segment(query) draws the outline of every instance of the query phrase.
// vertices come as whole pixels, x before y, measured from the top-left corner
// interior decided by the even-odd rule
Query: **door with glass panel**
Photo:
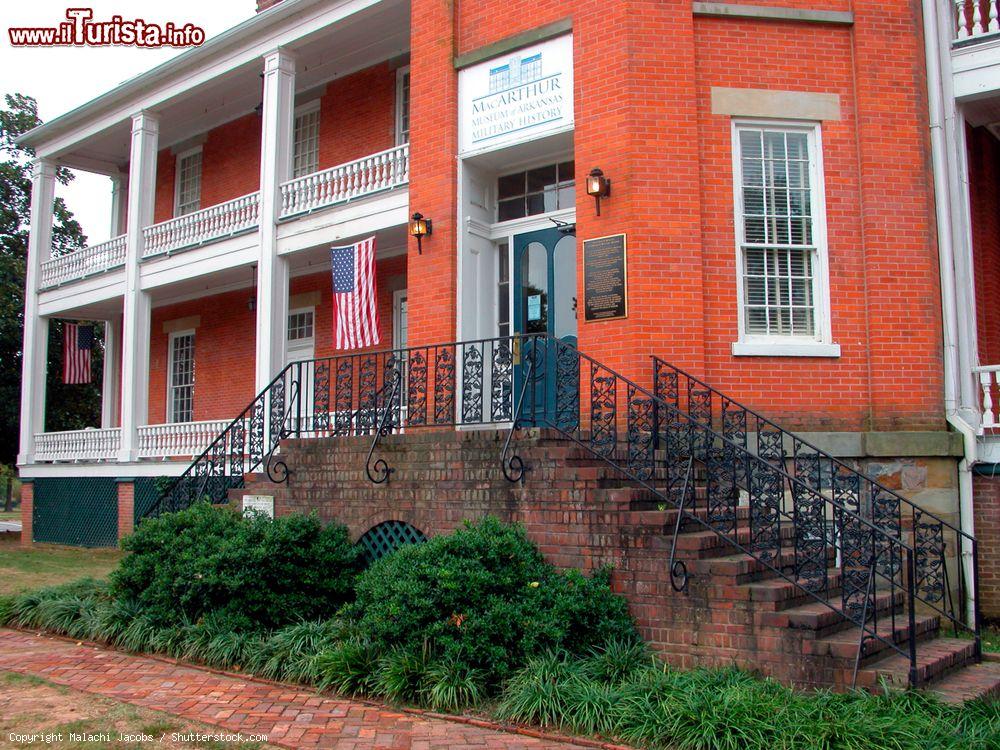
[[[551,228],[515,235],[513,239],[513,324],[515,334],[541,334],[577,347],[576,241],[574,233],[563,228]],[[545,345],[526,342],[515,373],[515,398],[520,394],[528,363],[534,363],[532,375],[525,394],[525,404],[522,415],[526,422],[537,422],[543,419],[554,425],[556,417],[556,349],[551,345],[537,352],[533,347]],[[578,393],[578,383],[564,383],[560,384],[563,392]],[[574,370],[571,377],[578,382],[578,370]]]
[[[287,391],[289,400],[297,398],[297,402],[290,400],[287,406],[293,408],[289,416],[293,431],[302,432],[314,429],[314,396],[315,312],[313,307],[291,310],[288,317],[287,336],[287,363],[301,363],[292,366],[288,372]]]

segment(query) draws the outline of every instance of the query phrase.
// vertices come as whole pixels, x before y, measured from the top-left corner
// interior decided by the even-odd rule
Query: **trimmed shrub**
[[[133,602],[156,628],[196,623],[210,613],[223,630],[244,631],[275,629],[297,621],[326,619],[351,598],[354,579],[361,567],[361,553],[350,543],[346,528],[338,525],[323,526],[314,516],[293,515],[272,519],[261,515],[246,517],[232,509],[197,502],[191,508],[144,521],[121,545],[129,553],[111,577],[111,594],[117,600]]]
[[[429,644],[436,661],[449,665],[448,684],[465,686],[474,678],[491,690],[534,655],[556,648],[579,654],[610,640],[630,644],[639,641],[624,600],[610,591],[608,571],[600,571],[589,579],[577,571],[561,572],[545,561],[520,527],[503,524],[493,517],[468,525],[452,534],[436,537],[423,544],[406,547],[376,562],[357,579],[357,599],[346,611],[356,622],[358,632],[387,650],[398,647],[414,655]]]

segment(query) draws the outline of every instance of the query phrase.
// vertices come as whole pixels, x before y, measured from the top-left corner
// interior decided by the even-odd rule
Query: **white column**
[[[17,464],[27,464],[33,460],[35,432],[44,432],[45,399],[48,347],[48,319],[39,316],[38,289],[41,263],[51,257],[54,190],[56,167],[52,161],[40,159],[33,163],[30,227],[27,255],[21,393],[20,447]]]
[[[149,295],[142,291],[140,284],[140,263],[143,247],[142,230],[152,223],[155,197],[156,163],[158,140],[158,118],[147,112],[141,112],[133,116],[128,190],[126,275],[122,339],[121,438],[119,461],[134,461],[138,454],[138,427],[147,422],[151,305]]]
[[[104,321],[105,336],[104,367],[102,385],[102,403],[101,428],[110,428],[118,426],[118,417],[119,389],[121,370],[121,332],[122,320],[120,316]]]
[[[289,275],[287,261],[277,256],[277,220],[280,207],[280,183],[289,179],[293,132],[295,76],[295,58],[285,50],[277,49],[264,57],[264,81],[260,192],[260,212],[255,373],[256,390],[261,392],[285,364]]]
[[[123,175],[111,178],[112,184],[112,199],[110,223],[110,237],[113,238],[123,234],[126,230],[125,226],[126,218],[127,192],[127,178]]]

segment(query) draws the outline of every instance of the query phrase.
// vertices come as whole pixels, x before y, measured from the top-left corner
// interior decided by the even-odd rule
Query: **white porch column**
[[[51,257],[54,190],[56,167],[52,161],[40,159],[33,163],[30,227],[27,255],[21,393],[20,445],[17,464],[30,463],[34,457],[34,433],[44,431],[45,397],[47,366],[49,320],[39,315],[38,290],[41,263]]]
[[[289,178],[293,133],[295,76],[295,58],[282,48],[265,55],[260,189],[260,212],[255,371],[256,391],[261,391],[284,365],[286,348],[289,274],[286,260],[277,256],[277,220],[280,208],[280,183]]]
[[[127,196],[127,178],[123,175],[111,178],[112,184],[112,199],[110,223],[110,237],[114,238],[125,232]]]
[[[101,428],[110,428],[118,426],[119,387],[121,372],[121,353],[122,321],[121,316],[104,321],[105,338],[104,367],[102,385],[102,399]]]
[[[128,191],[126,275],[122,339],[121,440],[118,461],[134,461],[138,454],[138,427],[147,422],[151,305],[149,295],[142,291],[140,284],[140,264],[143,247],[142,229],[152,224],[155,196],[156,162],[158,142],[158,118],[147,111],[133,115]]]

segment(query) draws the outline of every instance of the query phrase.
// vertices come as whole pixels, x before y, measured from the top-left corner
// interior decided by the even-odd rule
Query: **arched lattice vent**
[[[405,545],[422,543],[427,541],[426,535],[413,526],[405,522],[396,520],[389,520],[381,523],[371,528],[359,539],[358,544],[363,548],[366,559],[371,562],[395,551]]]

